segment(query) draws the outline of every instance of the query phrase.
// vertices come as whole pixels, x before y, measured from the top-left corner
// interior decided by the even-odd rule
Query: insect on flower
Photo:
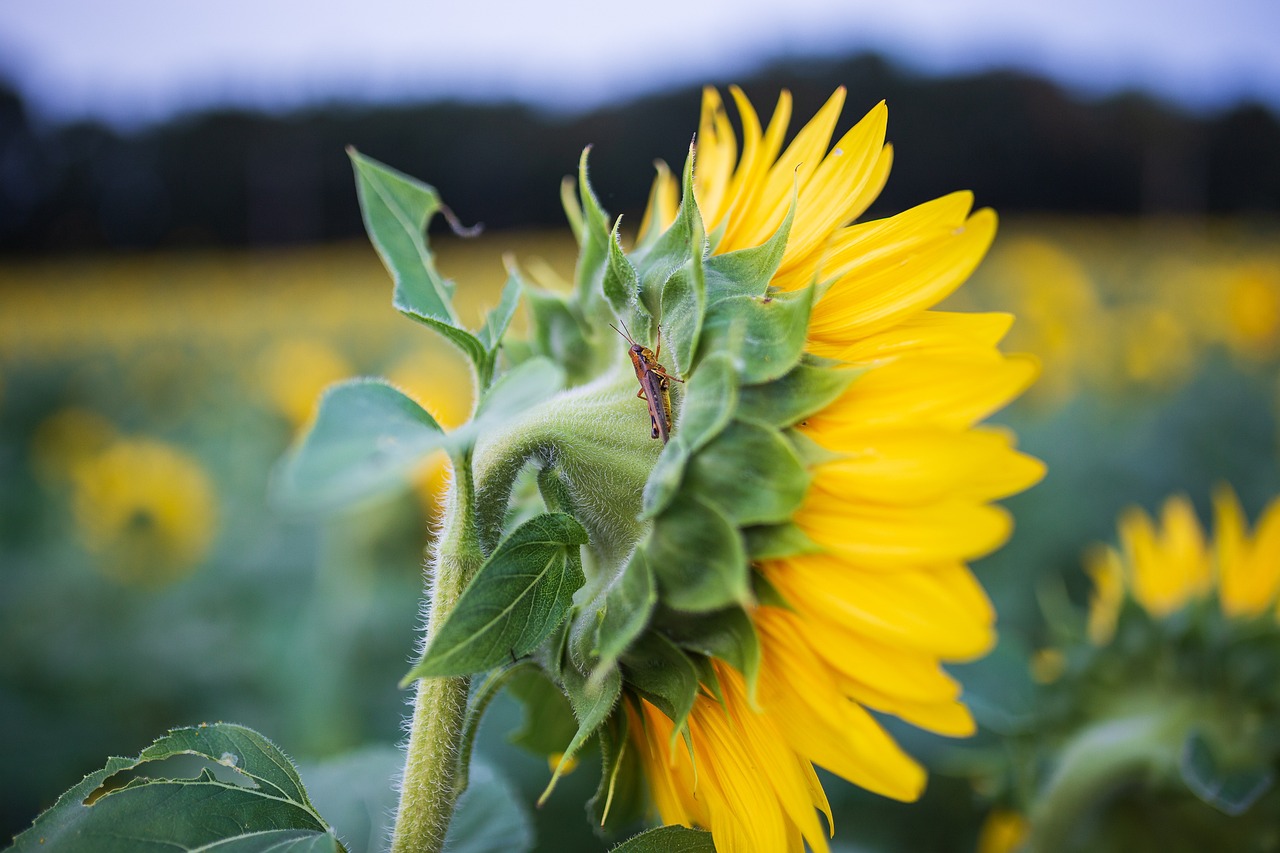
[[[652,438],[660,438],[664,444],[669,440],[672,411],[669,392],[671,379],[683,383],[683,379],[670,375],[658,360],[661,350],[661,331],[659,327],[657,352],[639,344],[634,340],[623,321],[625,332],[610,324],[612,328],[627,340],[630,345],[628,353],[641,387],[636,396],[646,401],[651,419]]]

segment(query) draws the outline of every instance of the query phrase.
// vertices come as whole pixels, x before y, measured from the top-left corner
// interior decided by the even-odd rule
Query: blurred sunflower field
[[[0,263],[0,691],[0,821],[0,839],[16,832],[107,754],[131,754],[169,727],[227,718],[266,732],[306,766],[359,747],[397,740],[407,695],[394,689],[413,652],[424,556],[446,472],[443,459],[428,462],[398,496],[334,517],[287,516],[269,508],[265,497],[274,463],[308,422],[325,385],[355,375],[385,376],[448,426],[467,416],[470,384],[463,360],[436,337],[390,311],[387,275],[366,243],[265,252],[144,254]],[[1250,520],[1280,491],[1280,223],[1263,220],[1172,220],[1006,217],[989,257],[945,309],[1010,311],[1017,317],[1004,349],[1036,355],[1043,375],[1027,395],[996,419],[1017,429],[1020,447],[1049,466],[1043,484],[1006,502],[1018,525],[1010,544],[975,567],[1000,615],[1001,646],[983,661],[955,668],[983,732],[972,742],[947,741],[900,725],[893,734],[934,771],[922,804],[891,803],[847,786],[829,786],[836,823],[848,827],[833,849],[972,851],[1009,849],[1017,833],[985,819],[997,793],[971,768],[975,757],[1031,714],[1035,677],[1051,680],[1060,659],[1048,654],[1055,614],[1082,609],[1091,592],[1082,557],[1093,542],[1114,542],[1116,519],[1129,506],[1156,508],[1169,494],[1185,494],[1204,521],[1216,486],[1229,483]],[[568,231],[438,238],[439,265],[459,286],[459,309],[470,324],[498,300],[508,252],[541,281],[571,280],[576,245]],[[537,814],[539,850],[600,850],[580,812],[599,772],[585,762]],[[481,733],[478,750],[508,771],[526,802],[534,801],[551,774],[545,762],[516,749],[507,736],[521,725],[518,705],[503,698]]]

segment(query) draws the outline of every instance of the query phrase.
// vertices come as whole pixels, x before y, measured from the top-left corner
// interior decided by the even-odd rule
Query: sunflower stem
[[[418,679],[392,844],[392,853],[438,853],[442,850],[455,805],[465,785],[467,756],[462,749],[470,681],[470,676]],[[465,586],[484,561],[477,533],[474,483],[471,454],[469,450],[453,459],[454,481],[442,531],[432,563],[425,609],[424,649],[455,606]]]
[[[1030,815],[1030,831],[1025,849],[1037,853],[1049,853],[1078,848],[1080,829],[1093,809],[1126,784],[1174,775],[1181,746],[1199,715],[1193,704],[1174,700],[1103,720],[1088,727],[1064,746],[1056,769],[1037,796]]]

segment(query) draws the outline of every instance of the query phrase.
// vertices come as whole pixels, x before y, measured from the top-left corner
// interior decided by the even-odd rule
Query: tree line
[[[329,104],[283,114],[222,110],[196,114],[126,135],[94,122],[41,128],[32,122],[18,93],[0,88],[0,253],[13,254],[173,246],[277,245],[354,238],[362,232],[345,148],[348,144],[433,184],[461,219],[495,228],[561,225],[557,185],[574,170],[581,147],[591,143],[592,182],[610,213],[637,213],[644,205],[655,155],[679,169],[697,121],[700,93],[690,86],[579,114],[559,115],[515,103],[492,105],[443,102],[389,106]],[[871,215],[894,211],[962,187],[1002,212],[1046,211],[1098,214],[1274,214],[1280,211],[1280,120],[1262,105],[1243,105],[1212,115],[1192,115],[1143,95],[1130,93],[1099,100],[1082,100],[1041,79],[1009,71],[945,78],[915,76],[873,55],[847,59],[777,63],[740,82],[766,120],[781,87],[795,95],[794,125],[814,112],[838,84],[849,88],[842,130],[880,99],[889,101],[889,135],[896,148],[894,173]]]

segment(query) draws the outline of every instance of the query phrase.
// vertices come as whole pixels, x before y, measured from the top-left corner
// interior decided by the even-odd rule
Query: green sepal
[[[694,665],[697,672],[701,691],[712,698],[723,707],[725,702],[720,680],[711,658],[701,654],[694,654],[690,658]]]
[[[722,660],[731,665],[743,675],[747,685],[748,695],[754,695],[761,659],[760,640],[750,617],[742,607],[736,605],[716,612],[706,613],[694,617],[667,610],[655,617],[655,628],[682,649]]]
[[[647,805],[647,788],[636,748],[629,738],[629,717],[618,709],[598,731],[602,765],[601,778],[597,790],[586,806],[592,823],[607,834],[617,832],[636,823],[644,818]]]
[[[566,692],[575,717],[579,724],[577,731],[562,755],[547,786],[539,798],[538,805],[542,805],[552,793],[567,764],[606,721],[618,703],[622,687],[622,678],[617,669],[612,669],[601,678],[589,679],[571,665],[564,667],[562,674]]]
[[[790,371],[799,361],[804,351],[809,318],[814,298],[814,288],[808,287],[797,291],[773,293],[765,296],[732,296],[713,303],[708,310],[699,345],[699,357],[704,359],[717,352],[729,352],[737,355],[737,367],[744,384],[751,385],[775,380]]]
[[[349,148],[348,153],[355,171],[358,195],[366,231],[378,254],[394,281],[393,305],[398,311],[438,331],[465,354],[473,364],[483,389],[492,374],[493,351],[462,326],[452,305],[453,286],[439,274],[426,240],[426,228],[430,220],[441,208],[440,199],[434,188]]]
[[[523,289],[532,325],[530,343],[533,352],[563,366],[570,384],[579,384],[589,378],[596,368],[595,351],[589,339],[589,333],[578,313],[577,305],[570,297],[524,283]]]
[[[578,305],[585,315],[589,316],[593,314],[592,308],[598,301],[609,252],[610,232],[607,215],[598,200],[590,184],[588,173],[589,145],[582,152],[579,162],[578,179],[579,202],[582,215],[579,242],[580,249],[575,274],[575,292]]]
[[[640,301],[662,322],[662,333],[670,361],[680,375],[691,373],[706,304],[706,289],[703,272],[703,258],[706,244],[704,228],[693,190],[693,168],[694,152],[691,146],[682,178],[682,198],[677,217],[669,228],[646,250],[634,255],[639,278]]]
[[[698,496],[681,492],[656,520],[647,544],[649,562],[658,581],[661,599],[672,608],[691,612],[707,612],[750,601],[749,570],[744,543],[737,527],[717,506]]]
[[[337,853],[344,849],[310,801],[294,764],[273,744],[259,733],[242,726],[221,723],[172,730],[134,758],[114,757],[65,793],[26,830],[15,837],[10,850],[19,853],[52,850],[82,853],[131,853],[139,849],[178,849],[257,850],[274,843],[310,853]],[[120,788],[110,782],[115,775],[184,754],[203,758],[217,768],[217,774],[204,767],[195,778],[149,778],[139,775]]]
[[[563,210],[568,224],[576,242],[581,245],[583,233],[583,210],[577,196],[577,183],[573,176],[566,176],[561,180],[560,191],[560,197]]]
[[[521,287],[518,275],[510,272],[501,294],[498,304],[486,314],[477,336],[482,345],[491,353],[495,354],[518,306],[521,291]]]
[[[622,672],[629,689],[633,690],[668,716],[674,722],[673,739],[681,732],[693,707],[699,688],[697,672],[690,658],[681,649],[658,633],[648,632],[635,643],[621,659]]]
[[[845,454],[830,450],[817,443],[800,429],[795,427],[784,430],[784,434],[801,460],[810,468],[829,462],[845,458]]]
[[[684,491],[696,493],[719,507],[732,522],[739,526],[780,523],[790,519],[803,502],[810,478],[805,464],[788,440],[774,428],[758,423],[735,420],[688,462],[684,479]]]
[[[642,494],[642,519],[651,519],[666,508],[678,493],[689,457],[689,450],[680,440],[678,431],[663,449],[646,479]]]
[[[748,555],[751,561],[782,558],[804,554],[821,552],[822,548],[816,543],[800,528],[792,522],[784,522],[779,524],[755,525],[742,529]]]
[[[1275,780],[1274,769],[1267,763],[1259,763],[1244,767],[1226,768],[1218,761],[1209,742],[1200,731],[1192,731],[1184,742],[1179,761],[1179,772],[1186,785],[1198,798],[1227,815],[1235,817],[1242,814],[1273,787]]]
[[[677,825],[669,825],[643,832],[612,848],[611,853],[716,853],[716,849],[710,832]]]
[[[520,728],[507,736],[510,742],[540,757],[544,757],[563,752],[572,740],[577,728],[569,701],[560,687],[553,683],[542,669],[526,666],[518,669],[507,683],[507,691],[520,702],[524,710],[523,722]]]
[[[782,261],[794,217],[796,202],[794,194],[787,214],[780,226],[768,240],[758,246],[712,256],[706,262],[706,282],[709,299],[713,302],[727,297],[740,295],[757,296],[766,295],[771,281]]]
[[[422,659],[401,681],[402,688],[416,678],[459,676],[490,669],[506,661],[531,653],[561,624],[569,610],[574,592],[584,583],[578,547],[587,543],[587,531],[571,516],[561,513],[547,513],[528,520],[503,540],[471,579],[455,606],[432,637]]]
[[[655,579],[644,550],[638,547],[582,614],[584,627],[589,627],[584,658],[596,669],[612,667],[619,658],[646,628],[658,599]]]
[[[798,364],[780,378],[771,382],[747,386],[741,390],[738,412],[740,417],[756,420],[783,428],[795,425],[838,399],[865,370],[843,366],[836,362],[805,355]]]
[[[766,575],[759,571],[754,571],[752,577],[752,590],[760,607],[773,607],[791,612],[795,612],[793,605],[787,600]]]
[[[602,290],[615,315],[627,323],[628,327],[640,334],[648,334],[652,323],[651,311],[640,301],[640,287],[638,273],[622,249],[620,238],[621,216],[616,222],[610,235],[607,261],[602,282]]]

